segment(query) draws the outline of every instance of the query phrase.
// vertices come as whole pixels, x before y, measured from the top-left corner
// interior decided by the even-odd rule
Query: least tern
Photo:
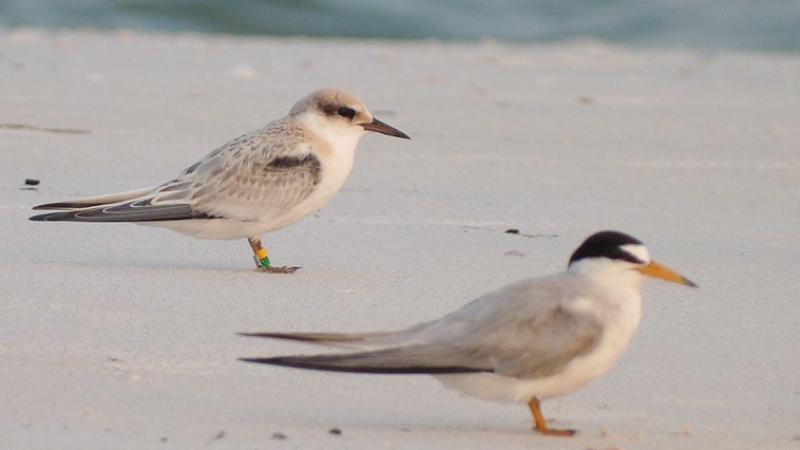
[[[645,276],[696,287],[693,282],[651,259],[648,250],[639,240],[620,232],[605,231],[589,236],[572,255],[566,271],[555,275],[521,281],[480,297],[440,319],[418,324],[400,331],[349,334],[331,333],[241,333],[246,336],[273,338],[361,349],[355,353],[241,359],[248,362],[326,371],[384,374],[431,374],[446,386],[485,400],[526,403],[532,415],[536,431],[547,435],[572,436],[576,431],[549,428],[540,408],[540,400],[572,393],[608,371],[626,347],[640,320],[642,284]]]
[[[292,273],[298,267],[273,267],[261,241],[261,235],[299,221],[326,204],[342,186],[350,174],[357,145],[367,131],[408,139],[405,133],[373,117],[363,102],[354,95],[341,89],[323,89],[314,92],[297,102],[286,116],[226,143],[180,173],[177,178],[152,188],[36,206],[36,210],[63,210],[31,217],[33,221],[124,222],[163,227],[200,238],[213,239],[247,238],[254,254],[257,267],[266,272]]]

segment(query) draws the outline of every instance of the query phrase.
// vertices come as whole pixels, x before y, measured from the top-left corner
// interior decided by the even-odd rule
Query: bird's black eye
[[[351,119],[355,116],[356,112],[351,108],[347,107],[341,107],[337,110],[337,114],[341,116],[346,118]]]

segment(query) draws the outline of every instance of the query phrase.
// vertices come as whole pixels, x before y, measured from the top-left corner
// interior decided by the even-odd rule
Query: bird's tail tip
[[[42,222],[49,221],[56,221],[65,220],[67,215],[62,212],[56,212],[52,213],[40,214],[29,217],[30,221]]]

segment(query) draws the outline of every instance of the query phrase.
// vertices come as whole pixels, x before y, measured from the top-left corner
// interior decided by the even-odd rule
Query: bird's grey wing
[[[251,358],[240,358],[247,362],[325,371],[382,374],[446,374],[488,372],[518,378],[536,378],[557,374],[571,360],[590,350],[601,336],[593,321],[581,324],[582,320],[570,317],[571,313],[555,312],[545,322],[537,325],[535,330],[525,328],[515,335],[513,328],[502,336],[484,337],[463,343],[457,342],[418,344],[357,353]],[[346,335],[263,333],[257,336],[327,343],[349,343],[359,338]],[[507,342],[505,338],[513,339],[518,342]],[[530,342],[528,346],[519,346],[525,342]]]
[[[374,347],[383,343],[384,337],[390,336],[392,333],[377,332],[363,333],[340,333],[318,332],[256,332],[252,333],[239,333],[239,335],[249,337],[265,338],[285,340],[302,342],[313,345],[333,347],[356,348],[361,349]]]
[[[603,330],[601,322],[593,315],[572,309],[568,306],[586,292],[560,277],[550,278],[517,283],[485,296],[438,320],[420,324],[401,331],[388,333],[346,334],[316,333],[256,333],[254,336],[296,340],[317,343],[361,347],[371,344],[385,345],[377,350],[357,353],[244,359],[251,362],[319,370],[372,373],[426,373],[430,374],[488,372],[519,378],[534,378],[556,375],[572,360],[591,351],[601,338]]]
[[[309,195],[320,181],[322,165],[313,154],[300,126],[284,120],[272,123],[264,128],[241,136],[216,149],[204,158],[186,169],[176,178],[152,190],[139,192],[141,196],[121,202],[40,215],[30,217],[35,221],[131,222],[148,222],[195,219],[228,218],[244,221],[255,220],[267,210],[284,211]]]
[[[433,345],[454,347],[454,354],[467,355],[477,361],[487,361],[496,373],[521,378],[533,378],[557,374],[572,360],[591,351],[602,338],[603,326],[600,320],[593,314],[575,309],[569,306],[586,294],[586,287],[568,276],[558,275],[513,284],[475,300],[456,311],[415,331],[408,339]]]
[[[301,342],[313,345],[363,349],[373,349],[405,346],[409,345],[408,338],[414,336],[418,330],[427,327],[431,322],[425,322],[399,331],[342,333],[328,332],[259,332],[239,333],[239,335],[249,337],[276,339]]]
[[[356,353],[258,358],[241,358],[248,362],[316,370],[343,372],[381,374],[446,374],[488,372],[516,378],[536,378],[556,375],[573,359],[591,350],[600,339],[602,330],[598,321],[582,314],[569,312],[561,308],[556,308],[543,317],[503,324],[504,331],[482,335],[474,333],[461,341],[422,343]],[[329,343],[333,339],[346,344],[358,340],[358,336],[319,334],[299,334],[263,333],[262,337],[315,341],[319,340]]]
[[[312,145],[325,145],[307,137],[301,127],[287,118],[270,124],[266,127],[238,138],[216,150],[198,164],[187,169],[177,181],[192,181],[187,191],[169,193],[155,199],[156,202],[169,201],[174,202],[180,198],[191,205],[193,210],[215,217],[227,217],[242,221],[257,220],[261,217],[283,213],[309,196],[320,182],[322,177],[322,165],[312,150]]]
[[[477,346],[481,352],[490,355],[496,373],[523,379],[551,376],[559,374],[569,362],[592,351],[602,338],[603,328],[602,323],[595,317],[558,306],[539,317],[510,324],[508,331],[486,339],[482,344]]]
[[[403,347],[356,353],[301,356],[290,356],[266,358],[240,358],[244,361],[256,363],[325,371],[382,374],[437,374],[478,372],[493,371],[492,367],[468,354],[461,353],[465,350],[447,346],[423,345],[413,345]]]
[[[73,200],[50,203],[38,205],[32,208],[35,210],[59,210],[78,209],[98,206],[132,200],[147,194],[153,190],[151,186],[150,188],[141,189],[99,196],[82,198]]]
[[[153,205],[150,198],[102,206],[49,213],[33,216],[29,220],[38,221],[64,221],[87,222],[151,222],[207,218],[209,217],[204,213],[193,211],[190,205],[182,204],[167,204]]]

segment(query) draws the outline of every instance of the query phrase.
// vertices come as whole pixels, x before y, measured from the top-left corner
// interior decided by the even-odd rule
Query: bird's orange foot
[[[550,428],[542,429],[535,429],[536,431],[542,434],[550,436],[565,437],[570,437],[576,435],[577,431],[573,429],[554,429]]]
[[[257,242],[254,247],[254,253],[255,251],[254,259],[256,266],[256,270],[260,272],[270,273],[291,274],[302,267],[290,266],[279,266],[281,267],[272,266],[269,258],[265,249],[260,246],[260,242]]]
[[[268,273],[287,274],[291,274],[295,272],[302,267],[290,266],[282,266],[278,267],[269,265],[271,266],[259,266],[257,270],[260,272]]]
[[[540,407],[540,400],[534,396],[528,403],[529,408],[534,420],[534,430],[547,436],[569,437],[576,434],[576,430],[570,429],[553,429],[548,426]]]

